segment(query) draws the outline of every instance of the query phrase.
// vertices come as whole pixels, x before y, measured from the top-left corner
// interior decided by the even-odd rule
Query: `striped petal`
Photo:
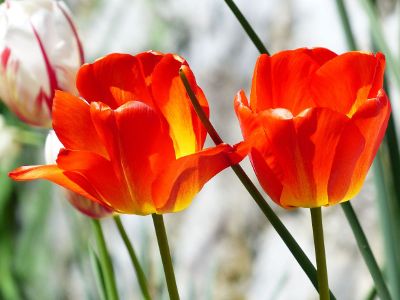
[[[179,75],[179,70],[182,68],[190,83],[192,88],[205,112],[208,116],[209,112],[207,101],[202,91],[197,85],[190,69],[185,64],[187,63],[181,58],[171,54],[167,54],[158,64],[155,68],[152,77],[152,90],[155,103],[167,121],[170,127],[170,135],[173,141],[176,155],[177,158],[194,153],[202,149],[206,135],[206,131],[194,110]]]

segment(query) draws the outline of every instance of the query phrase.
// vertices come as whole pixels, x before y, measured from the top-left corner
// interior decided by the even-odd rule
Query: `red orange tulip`
[[[179,75],[179,68],[183,68],[204,109],[208,112],[208,104],[201,89],[197,85],[193,75],[186,62],[178,55],[147,52],[134,56],[126,54],[112,54],[100,59],[93,63],[82,66],[77,77],[77,86],[82,99],[58,90],[54,98],[53,111],[53,127],[64,148],[59,152],[56,164],[50,165],[21,167],[10,173],[11,177],[18,180],[47,179],[67,188],[91,200],[120,213],[144,214],[172,212],[180,211],[188,206],[193,198],[207,181],[223,169],[241,160],[243,156],[226,143],[213,148],[203,150],[206,132],[191,105]]]
[[[382,88],[385,60],[383,55],[360,52],[351,52],[339,55],[322,48],[284,51],[271,56],[261,54],[255,66],[249,102],[242,90],[235,97],[235,109],[240,122],[244,138],[251,146],[250,156],[253,167],[263,188],[275,202],[284,207],[315,207],[331,205],[351,199],[358,193],[362,185],[384,135],[391,109],[387,96]]]

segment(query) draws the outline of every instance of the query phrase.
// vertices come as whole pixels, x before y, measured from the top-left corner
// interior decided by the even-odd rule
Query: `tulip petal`
[[[82,99],[61,91],[56,91],[53,103],[53,127],[60,141],[66,148],[76,150],[90,151],[107,157],[107,154],[103,145],[98,135],[91,119],[89,104]]]
[[[124,199],[120,199],[121,203],[125,203],[124,207],[132,212],[135,207],[135,214],[146,214],[154,212],[154,207],[151,196],[151,184],[156,173],[168,163],[175,158],[173,150],[172,142],[168,134],[168,127],[157,111],[142,102],[132,101],[123,105],[116,110],[113,110],[103,103],[91,102],[91,115],[97,131],[108,151],[113,169],[124,186],[124,189],[128,191],[128,196]]]
[[[283,187],[275,172],[271,169],[265,161],[265,157],[271,156],[271,153],[267,154],[270,150],[270,146],[266,138],[264,129],[257,120],[257,113],[252,112],[245,94],[244,91],[240,91],[236,96],[234,102],[234,106],[241,128],[245,140],[251,149],[249,157],[257,177],[262,187],[275,202],[280,203],[280,199]]]
[[[13,180],[22,181],[40,179],[45,179],[53,182],[72,191],[81,195],[91,200],[102,204],[102,202],[96,198],[90,193],[85,189],[65,175],[65,170],[61,169],[56,165],[40,165],[38,166],[26,166],[20,167],[16,169],[9,173],[9,175]]]
[[[264,131],[258,122],[256,117],[257,113],[253,113],[249,105],[248,100],[243,90],[241,90],[236,94],[234,101],[234,108],[240,124],[243,135],[246,141],[252,135],[260,134],[256,131],[261,131],[261,136],[264,135]]]
[[[119,212],[128,213],[138,210],[133,204],[127,202],[129,194],[125,186],[114,172],[110,161],[94,153],[83,151],[73,151],[65,149],[61,150],[57,159],[57,163],[59,167],[65,170],[64,172],[67,177],[76,182],[82,184],[83,180],[91,184],[91,189],[90,193],[94,194],[99,199],[109,207],[113,207],[114,210]]]
[[[96,101],[100,101],[115,109],[126,102],[135,100],[143,102],[152,106],[152,100],[150,92],[146,85],[142,67],[138,59],[134,56],[127,54],[111,54],[97,60],[91,64],[86,64],[81,67],[77,76],[77,87],[82,97],[89,102]]]
[[[298,114],[306,108],[314,107],[315,104],[309,92],[310,77],[324,63],[335,57],[336,54],[326,49],[321,48],[311,49],[303,48],[299,49],[279,52],[271,57],[265,54],[260,56],[257,61],[254,72],[250,99],[252,111],[257,112],[272,108],[284,108],[290,110],[294,116]]]
[[[385,62],[384,56],[379,52],[375,56],[371,54],[358,52],[349,52],[332,59],[315,72],[311,87],[314,99],[318,106],[327,107],[350,116],[356,112],[359,106],[366,102],[368,98],[376,97],[378,90],[382,87]]]
[[[157,213],[174,212],[180,211],[186,208],[191,202],[195,195],[199,192],[206,182],[218,173],[229,166],[239,163],[247,153],[241,153],[230,146],[225,144],[220,144],[218,146],[201,151],[191,155],[185,156],[171,162],[157,177],[153,184],[153,190],[152,194],[157,208]]]
[[[365,140],[365,146],[363,152],[362,152],[352,175],[352,179],[347,194],[343,197],[343,201],[353,198],[360,190],[369,169],[377,152],[385,133],[390,115],[391,109],[389,101],[384,91],[380,90],[376,99],[370,99],[360,107],[358,111],[353,116],[351,121],[359,129]]]
[[[145,80],[147,86],[150,86],[152,78],[151,77],[155,67],[160,61],[163,57],[165,55],[161,53],[156,51],[148,51],[146,52],[140,53],[136,55],[136,58],[139,59],[143,72]]]
[[[258,179],[260,184],[265,191],[270,197],[274,201],[280,205],[280,201],[283,189],[283,185],[272,168],[266,163],[265,157],[269,157],[272,155],[267,153],[268,149],[267,145],[264,145],[264,147],[260,147],[254,146],[250,153],[250,160],[256,175]],[[262,136],[258,138],[261,142],[265,137]]]
[[[305,206],[312,206],[315,194],[315,185],[313,184],[312,171],[310,167],[310,163],[303,158],[297,137],[295,125],[292,116],[289,111],[282,109],[272,109],[262,112],[258,117],[259,121],[264,131],[264,140],[260,134],[258,142],[253,145],[263,157],[269,169],[273,171],[277,179],[279,179],[283,187],[280,199],[272,199],[284,207],[295,206],[300,202]],[[252,159],[253,163],[257,163],[257,159]]]
[[[364,137],[361,133],[358,127],[349,121],[342,133],[341,138],[336,148],[335,156],[332,165],[332,167],[328,185],[329,205],[333,205],[341,201],[349,200],[346,195],[349,190],[352,181],[353,175],[358,172],[357,167],[357,162],[359,161],[361,153],[365,150],[365,145],[366,141]]]
[[[203,147],[207,132],[198,117],[193,108],[179,75],[179,70],[182,68],[191,85],[192,89],[195,93],[200,103],[208,116],[209,112],[207,101],[201,89],[197,85],[190,69],[185,65],[185,61],[176,55],[168,54],[158,63],[154,70],[152,78],[152,91],[155,103],[168,122],[170,127],[170,135],[174,143],[175,153],[177,158],[199,151]]]
[[[259,121],[265,132],[265,141],[261,140],[262,136],[258,136],[258,141],[252,146],[258,150],[257,156],[251,158],[256,169],[261,167],[262,170],[266,170],[268,176],[274,180],[271,170],[283,186],[281,195],[278,203],[285,207],[295,206],[306,207],[315,207],[329,204],[328,185],[335,154],[343,133],[350,121],[347,117],[332,110],[321,108],[314,108],[305,111],[295,118],[291,118],[289,112],[277,109],[265,111],[259,115]],[[276,197],[280,188],[279,184],[273,191]],[[266,162],[266,167],[261,164],[262,160]],[[257,176],[265,176],[259,172]]]

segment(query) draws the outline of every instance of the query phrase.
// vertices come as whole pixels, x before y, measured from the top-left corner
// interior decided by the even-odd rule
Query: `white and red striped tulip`
[[[51,126],[51,109],[55,89],[76,93],[75,84],[76,71],[83,62],[83,49],[75,26],[68,10],[62,2],[49,0],[26,0],[22,1],[8,0],[0,5],[0,97],[9,108],[22,120],[28,124],[43,127]]]

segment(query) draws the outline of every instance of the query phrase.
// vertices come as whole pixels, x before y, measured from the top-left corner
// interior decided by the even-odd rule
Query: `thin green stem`
[[[132,244],[129,239],[121,220],[119,216],[114,216],[114,221],[126,247],[128,252],[135,271],[140,288],[144,299],[149,300],[151,299],[150,294],[148,290],[148,286],[146,277],[140,264]]]
[[[299,245],[272,209],[259,191],[239,164],[231,166],[231,167],[237,176],[254,200],[260,209],[282,239],[294,257],[306,274],[316,289],[318,290],[318,284],[316,270],[313,265]],[[183,71],[180,71],[180,76],[191,101],[196,112],[212,139],[216,145],[223,143],[223,141],[203,111],[196,96],[191,88],[186,76]],[[331,299],[335,299],[334,295],[331,292]]]
[[[375,286],[373,286],[368,293],[365,298],[365,300],[373,300],[375,299],[377,295],[377,291]]]
[[[352,230],[357,242],[358,246],[370,272],[374,281],[377,291],[379,295],[382,300],[390,300],[391,298],[387,287],[382,274],[374,256],[371,249],[360,223],[350,202],[348,201],[341,205],[342,208],[348,220]]]
[[[101,225],[99,220],[93,219],[92,218],[92,222],[98,249],[100,262],[104,277],[106,285],[107,295],[107,300],[118,300],[119,298],[116,286],[116,282],[111,260],[109,253],[107,249],[105,240]]]
[[[329,290],[328,277],[327,271],[325,250],[323,229],[321,207],[311,208],[310,210],[311,214],[314,242],[315,251],[317,266],[318,283],[320,298],[322,300],[330,300]]]
[[[372,0],[360,0],[361,4],[363,5],[368,17],[371,29],[372,37],[379,50],[385,54],[388,63],[387,65],[393,76],[398,87],[400,87],[400,68],[398,62],[394,57],[388,44],[384,36],[382,26],[377,13],[376,8]]]
[[[355,39],[351,26],[349,17],[343,0],[336,0],[336,4],[338,9],[339,14],[343,27],[346,38],[347,43],[350,50],[357,50],[356,42]]]
[[[389,287],[389,291],[392,293],[393,299],[400,299],[400,291],[399,284],[400,280],[398,254],[396,242],[398,239],[396,228],[394,223],[398,221],[398,214],[395,214],[395,204],[398,204],[393,200],[394,184],[391,178],[390,170],[386,169],[387,164],[390,163],[387,156],[384,154],[386,149],[383,143],[374,162],[374,172],[378,193],[381,197],[378,202],[379,211],[384,240],[384,246],[386,262],[387,280]]]
[[[174,271],[170,252],[168,242],[167,236],[163,219],[163,215],[152,214],[153,221],[156,233],[158,243],[161,257],[164,269],[170,300],[178,300],[180,299],[176,283]]]
[[[225,2],[231,10],[238,20],[249,37],[260,53],[270,54],[256,33],[247,20],[243,15],[233,0],[224,0]]]

